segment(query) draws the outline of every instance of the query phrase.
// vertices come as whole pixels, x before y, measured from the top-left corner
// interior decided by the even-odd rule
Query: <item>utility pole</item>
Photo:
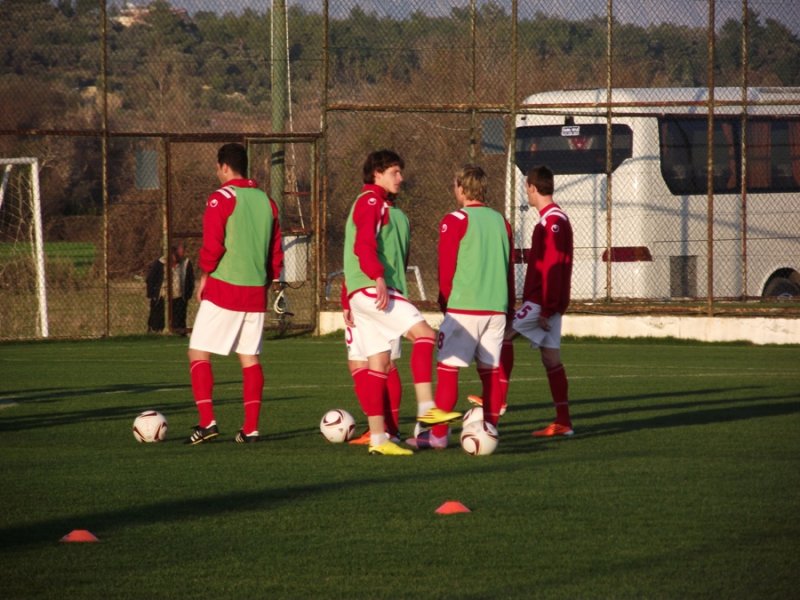
[[[287,40],[287,19],[286,0],[273,0],[272,4],[271,25],[271,85],[272,133],[284,133],[289,100],[288,95]],[[282,210],[285,182],[285,145],[281,143],[273,143],[271,147],[270,164],[270,195]]]

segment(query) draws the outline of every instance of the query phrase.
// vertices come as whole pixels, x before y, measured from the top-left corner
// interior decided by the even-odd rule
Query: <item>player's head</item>
[[[466,164],[456,172],[454,183],[455,187],[460,188],[467,200],[474,201],[484,202],[486,197],[487,189],[487,177],[484,171],[480,166],[473,164]]]
[[[375,183],[375,177],[376,173],[382,173],[392,167],[399,167],[400,170],[404,169],[404,161],[398,154],[391,150],[383,149],[370,153],[367,157],[363,166],[363,179],[364,183],[372,184]]]
[[[554,178],[553,173],[547,166],[537,166],[531,168],[527,174],[526,180],[528,187],[535,187],[539,194],[543,196],[552,196],[554,191]]]
[[[247,152],[244,146],[238,143],[229,143],[220,147],[217,154],[218,172],[227,166],[232,174],[241,177],[246,175],[248,167],[248,161]]]

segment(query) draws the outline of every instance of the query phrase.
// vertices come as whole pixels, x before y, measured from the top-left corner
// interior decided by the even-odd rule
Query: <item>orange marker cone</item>
[[[445,501],[435,512],[438,514],[447,514],[468,513],[472,511],[460,502],[456,501]]]
[[[99,542],[99,539],[95,536],[88,530],[79,530],[77,529],[72,531],[68,534],[64,536],[59,540],[62,542]]]

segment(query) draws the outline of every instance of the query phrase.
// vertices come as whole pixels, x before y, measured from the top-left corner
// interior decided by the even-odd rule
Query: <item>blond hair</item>
[[[485,172],[480,166],[472,164],[467,164],[460,168],[456,173],[455,178],[455,182],[458,187],[461,187],[467,199],[470,200],[484,202],[487,194],[487,177]]]

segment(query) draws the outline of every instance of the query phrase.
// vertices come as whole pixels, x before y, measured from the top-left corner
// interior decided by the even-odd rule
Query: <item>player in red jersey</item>
[[[348,355],[348,369],[353,380],[355,395],[362,407],[368,403],[367,396],[369,371],[367,358],[359,331],[355,326],[350,308],[346,285],[342,284],[340,301],[341,301],[345,326],[344,337]],[[399,338],[391,341],[390,365],[384,399],[384,413],[385,427],[391,441],[395,442],[399,441],[399,410],[402,399],[402,385],[396,363],[401,356],[401,344]],[[349,441],[350,445],[368,445],[370,441],[370,433],[368,428],[363,434]]]
[[[263,328],[267,287],[282,271],[283,255],[277,205],[258,187],[256,182],[245,177],[248,163],[246,149],[240,144],[225,144],[218,150],[216,174],[222,186],[208,197],[203,218],[203,241],[199,256],[201,275],[196,295],[200,304],[189,344],[190,375],[193,393],[200,420],[187,442],[194,445],[216,438],[219,434],[212,403],[213,377],[210,359],[211,353],[226,355],[233,350],[238,354],[243,376],[244,423],[234,440],[240,443],[254,442],[259,440],[258,424],[262,400],[264,377],[259,358]]]
[[[573,434],[568,401],[568,379],[560,357],[561,319],[569,304],[573,256],[573,234],[569,218],[553,200],[554,180],[552,171],[544,166],[531,168],[527,175],[526,190],[529,205],[539,211],[540,220],[534,228],[523,292],[523,304],[515,314],[512,329],[506,336],[507,343],[519,334],[527,338],[533,347],[538,347],[547,376],[556,413],[556,420],[546,427],[532,433],[536,437],[568,436]],[[501,362],[508,378],[513,364],[513,346],[506,343]]]
[[[409,252],[410,228],[408,218],[396,207],[392,198],[399,191],[403,178],[404,160],[392,150],[379,150],[369,154],[363,165],[363,188],[352,206],[345,224],[345,238],[343,257],[345,280],[353,323],[359,330],[359,335],[368,363],[368,379],[363,408],[368,417],[370,432],[369,454],[404,456],[413,453],[389,440],[385,428],[383,405],[390,364],[391,341],[403,336],[412,341],[411,370],[417,397],[417,421],[432,424],[454,420],[461,414],[441,411],[435,406],[432,384],[432,363],[435,334],[419,311],[406,297],[406,265]]]
[[[438,255],[439,304],[445,315],[439,330],[436,402],[437,407],[445,411],[451,411],[457,403],[459,370],[475,362],[483,385],[485,420],[496,426],[502,399],[499,363],[507,324],[513,312],[514,293],[513,267],[510,261],[512,229],[503,215],[486,204],[487,177],[481,166],[469,164],[462,167],[454,176],[453,191],[458,209],[445,216],[440,223]],[[447,424],[439,424],[406,442],[414,447],[442,449],[448,445],[449,430]]]

